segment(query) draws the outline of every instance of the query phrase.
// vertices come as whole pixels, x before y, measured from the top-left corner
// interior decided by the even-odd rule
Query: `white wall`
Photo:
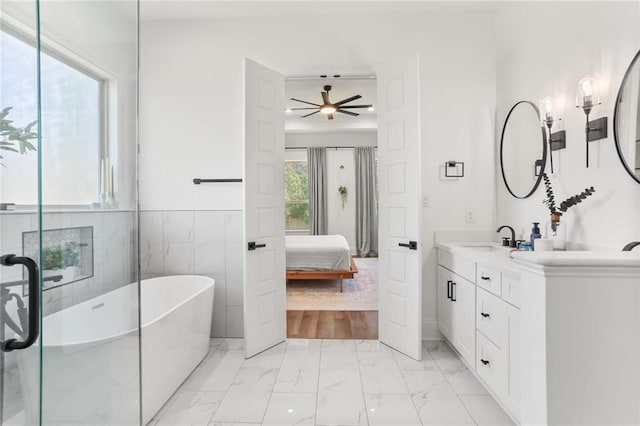
[[[370,73],[388,64],[405,61],[416,53],[421,55],[421,82],[423,169],[423,188],[430,201],[424,212],[424,329],[427,337],[435,337],[436,301],[434,232],[438,230],[485,230],[494,226],[494,138],[495,68],[493,11],[483,8],[441,7],[422,13],[350,14],[340,15],[340,5],[331,4],[337,15],[248,18],[192,21],[142,22],[141,34],[141,200],[143,209],[156,210],[183,209],[242,209],[242,194],[239,186],[196,186],[190,183],[193,177],[237,177],[243,169],[243,58],[249,57],[286,74],[320,73],[330,67],[343,73]],[[450,159],[466,162],[467,177],[456,182],[439,180],[440,166]],[[475,224],[464,221],[467,208],[476,212]],[[344,37],[344,28],[356,36]]]
[[[627,242],[640,239],[640,221],[637,216],[640,205],[640,187],[624,170],[617,155],[613,138],[613,113],[616,95],[627,66],[640,47],[640,2],[581,2],[559,3],[553,2],[535,3],[519,2],[499,6],[496,15],[497,40],[497,125],[500,132],[509,107],[519,100],[530,100],[537,103],[545,96],[552,96],[564,102],[564,110],[560,113],[567,135],[567,149],[554,152],[554,168],[556,172],[551,178],[556,198],[565,199],[593,185],[597,192],[581,204],[572,208],[561,218],[568,227],[567,241],[597,247],[609,247],[619,250]],[[599,79],[603,104],[592,117],[609,116],[609,138],[590,144],[590,168],[585,168],[584,113],[575,109],[577,82],[589,74]],[[497,176],[497,218],[499,224],[511,224],[528,238],[532,221],[548,222],[548,212],[541,202],[544,197],[543,186],[528,200],[517,200],[509,196],[498,171]],[[499,136],[496,141],[496,152],[499,148]]]

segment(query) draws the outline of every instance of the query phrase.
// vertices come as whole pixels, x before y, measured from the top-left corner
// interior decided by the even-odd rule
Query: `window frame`
[[[48,37],[40,35],[40,52],[66,65],[98,83],[99,133],[97,165],[101,165],[103,160],[108,159],[110,164],[117,164],[116,153],[112,152],[111,146],[116,146],[115,136],[117,136],[116,121],[111,106],[116,104],[115,99],[117,91],[117,80],[112,74],[95,65],[80,55],[65,47]],[[25,43],[37,51],[37,36],[36,31],[20,21],[6,14],[0,14],[0,31],[5,33]],[[48,210],[81,210],[93,208],[92,204],[48,204],[43,203],[42,208]],[[101,197],[100,190],[103,178],[99,166],[97,172],[98,178],[98,185],[95,189],[94,199],[95,203],[99,202]],[[38,204],[21,204],[16,206],[16,210],[31,210],[37,208]],[[117,176],[114,176],[113,188],[117,187]],[[118,192],[114,192],[116,202]],[[42,84],[40,79],[37,84]],[[114,129],[113,133],[110,129]]]
[[[307,235],[310,228],[307,220],[307,228],[303,229],[286,229],[286,211],[288,203],[286,199],[284,200],[285,214],[285,233],[291,235]],[[305,157],[305,159],[285,159],[285,169],[286,167],[286,163],[307,163],[307,180],[308,178],[308,161]],[[306,201],[307,205],[307,208],[309,208],[309,201],[308,197]],[[286,181],[282,183],[285,184],[285,192],[286,190]],[[305,201],[303,200],[295,200],[298,202]]]

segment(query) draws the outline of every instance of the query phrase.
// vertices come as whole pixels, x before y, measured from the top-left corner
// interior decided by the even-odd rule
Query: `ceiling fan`
[[[313,108],[309,107],[303,108],[291,108],[291,110],[316,110],[301,117],[305,118],[320,112],[325,113],[330,121],[334,118],[333,114],[337,112],[353,116],[360,116],[356,112],[348,111],[349,109],[368,108],[372,108],[372,105],[344,105],[348,103],[361,98],[361,95],[355,95],[353,96],[334,103],[330,102],[329,97],[329,92],[333,86],[329,85],[325,85],[324,90],[321,94],[323,103],[321,105],[314,103],[294,98],[290,98],[291,100],[315,106]]]

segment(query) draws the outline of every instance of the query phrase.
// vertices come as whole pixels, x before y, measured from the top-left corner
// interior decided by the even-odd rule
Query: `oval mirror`
[[[503,180],[509,193],[516,198],[523,199],[532,195],[540,184],[546,163],[547,148],[545,131],[541,124],[539,111],[534,103],[527,101],[520,101],[513,106],[506,117],[502,132],[500,146],[500,162]]]
[[[624,167],[634,180],[640,183],[640,52],[638,52],[626,72],[617,96],[614,114],[614,136],[617,152]]]

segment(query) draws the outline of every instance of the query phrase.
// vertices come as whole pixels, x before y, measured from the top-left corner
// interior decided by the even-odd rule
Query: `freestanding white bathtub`
[[[170,276],[141,281],[142,346],[139,353],[138,328],[138,302],[137,284],[128,285],[43,318],[42,336],[43,342],[43,375],[42,398],[43,424],[139,425],[139,384],[142,379],[142,425],[147,424],[204,357],[208,354],[214,291],[214,279],[200,276]],[[38,382],[36,375],[38,344],[20,354],[24,397],[37,398],[37,389],[33,389],[33,384]],[[29,421],[37,420],[37,413],[26,413]],[[140,352],[142,373],[140,377],[138,356]]]

